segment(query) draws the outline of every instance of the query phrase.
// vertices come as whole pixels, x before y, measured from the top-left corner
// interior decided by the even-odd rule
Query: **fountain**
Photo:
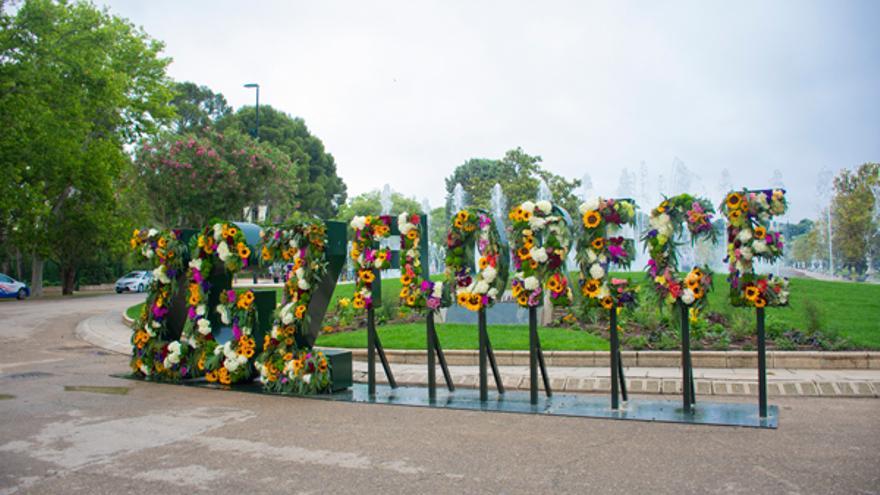
[[[832,224],[831,207],[832,191],[833,175],[830,169],[823,167],[820,171],[817,178],[817,193],[822,205],[827,205],[827,234],[828,256],[828,270],[830,276],[834,277],[834,264],[832,243],[833,241]]]
[[[391,189],[389,184],[385,184],[382,189],[380,193],[381,215],[387,215],[391,214],[392,204],[392,194]]]
[[[465,196],[466,194],[461,184],[457,182],[452,193],[452,201],[451,206],[452,210],[449,214],[453,215],[464,208],[465,204]]]
[[[508,210],[506,198],[504,197],[502,187],[500,183],[496,183],[491,190],[490,205],[492,217],[498,227],[499,233],[502,243],[507,244],[506,225],[505,221]]]
[[[582,178],[581,200],[585,202],[591,198],[593,186],[590,174],[589,173],[585,173]]]
[[[543,179],[539,179],[537,194],[536,199],[539,201],[548,201],[552,202],[552,194],[547,184]]]
[[[381,216],[390,215],[392,212],[392,207],[393,203],[392,198],[392,191],[389,184],[385,184],[380,193]],[[386,247],[393,251],[400,251],[400,243],[399,239],[389,237],[381,240],[380,245],[382,248]],[[384,271],[390,278],[399,277],[400,270],[395,268]],[[391,220],[396,223],[396,218]]]

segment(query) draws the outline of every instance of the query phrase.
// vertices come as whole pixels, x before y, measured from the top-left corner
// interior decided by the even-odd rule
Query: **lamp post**
[[[243,86],[246,88],[255,88],[256,92],[256,102],[255,107],[256,117],[255,132],[254,139],[259,142],[259,84],[255,83],[248,83]],[[256,222],[258,218],[258,214],[259,204],[254,204],[252,211],[252,221]],[[258,279],[256,270],[252,271],[253,283],[257,284]]]
[[[260,121],[259,116],[259,84],[255,83],[249,83],[244,85],[245,88],[256,88],[256,103],[255,107],[256,111],[255,140],[259,140],[259,125]]]

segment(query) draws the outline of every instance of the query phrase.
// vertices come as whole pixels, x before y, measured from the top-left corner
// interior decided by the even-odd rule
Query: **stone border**
[[[880,352],[857,351],[851,352],[767,351],[767,365],[769,369],[880,369]],[[753,351],[692,351],[692,359],[694,368],[757,368],[757,353]],[[609,351],[544,351],[547,366],[596,367],[610,366]],[[622,351],[623,363],[629,367],[681,367],[680,351]],[[408,364],[426,364],[426,350],[401,350],[385,349],[389,362]],[[449,366],[478,364],[478,352],[474,350],[444,350]],[[499,365],[529,366],[529,351],[496,351],[495,355]],[[350,349],[355,360],[366,361],[366,349]]]
[[[831,381],[794,380],[767,383],[768,397],[836,397],[875,398],[880,397],[880,381]],[[695,384],[698,401],[701,396],[734,396],[757,397],[757,381],[739,380],[718,380],[696,379]],[[681,380],[672,378],[627,378],[627,388],[630,393],[638,394],[681,396]],[[610,393],[610,379],[606,377],[588,378],[569,378],[551,378],[551,386],[554,391],[560,391],[582,393]],[[520,376],[507,374],[503,376],[503,383],[506,388],[524,390],[530,389],[529,376]],[[409,372],[394,376],[401,385],[427,385],[426,372],[418,373]],[[453,377],[456,387],[476,388],[478,383],[478,375],[457,373]],[[355,370],[354,377],[356,382],[367,382],[366,371]],[[377,377],[378,383],[387,383],[380,367]],[[444,385],[441,379],[437,386],[443,389]],[[543,383],[539,382],[539,388],[543,391]],[[489,383],[494,387],[494,381]]]

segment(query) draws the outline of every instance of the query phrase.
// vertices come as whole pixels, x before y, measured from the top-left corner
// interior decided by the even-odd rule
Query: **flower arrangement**
[[[420,229],[421,219],[420,215],[403,212],[398,217],[398,229],[400,233],[401,245],[401,289],[399,296],[402,305],[414,309],[435,311],[439,310],[441,303],[443,286],[442,282],[434,282],[421,276],[422,266],[421,262],[420,241],[422,233]]]
[[[280,318],[289,325],[294,319],[302,320],[303,326],[307,326],[307,310],[314,288],[318,286],[327,273],[327,264],[325,252],[327,242],[326,227],[320,219],[303,223],[299,223],[278,228],[271,227],[261,231],[261,259],[264,264],[280,262],[285,263],[285,290],[283,294]]]
[[[681,194],[670,198],[666,198],[650,212],[649,229],[641,238],[646,244],[650,257],[647,267],[647,274],[660,301],[671,305],[677,302],[699,309],[705,305],[707,293],[712,289],[712,274],[708,266],[695,267],[681,280],[676,274],[678,270],[677,244],[674,239],[681,235],[686,227],[690,234],[692,243],[699,239],[704,239],[714,242],[717,235],[711,224],[714,210],[709,200],[686,194]]]
[[[153,281],[149,287],[145,304],[141,313],[133,323],[131,369],[138,377],[175,381],[186,375],[188,364],[187,349],[181,347],[180,343],[168,341],[167,317],[171,300],[177,289],[177,276],[182,272],[187,252],[186,244],[180,239],[180,231],[160,231],[156,229],[135,229],[130,240],[130,246],[144,260],[150,262],[153,267]]]
[[[631,200],[625,199],[617,200],[613,199],[593,198],[579,206],[583,228],[577,241],[576,259],[580,269],[579,279],[580,289],[587,307],[601,306],[606,309],[617,307],[634,305],[636,301],[636,289],[626,279],[612,279],[609,284],[608,276],[609,266],[613,264],[625,269],[629,267],[635,256],[634,241],[617,234],[623,225],[633,225],[635,217],[635,205]]]
[[[225,385],[247,380],[251,377],[252,369],[251,359],[255,354],[255,342],[252,336],[252,330],[256,324],[256,309],[254,303],[255,296],[251,290],[238,294],[230,289],[220,294],[220,303],[216,309],[220,317],[220,322],[225,325],[231,325],[232,333],[232,338],[222,346],[213,339],[207,339],[199,349],[200,353],[198,369],[205,372],[205,377],[208,382],[218,382]]]
[[[380,270],[390,268],[390,253],[387,247],[374,248],[377,242],[390,236],[391,216],[355,216],[349,223],[354,232],[350,255],[357,275],[355,289],[352,304],[355,309],[370,309],[373,303],[372,298],[372,286],[376,276],[376,270]]]
[[[513,261],[515,272],[511,287],[513,296],[519,305],[525,307],[535,307],[541,304],[544,288],[549,292],[551,303],[555,306],[570,306],[572,299],[572,292],[565,274],[565,261],[572,239],[570,231],[564,217],[560,215],[554,215],[553,206],[549,201],[526,201],[509,212],[511,222]]]
[[[508,261],[506,247],[502,246],[499,235],[490,216],[482,210],[464,209],[456,213],[447,235],[446,276],[447,288],[444,292],[444,299],[448,302],[454,292],[456,303],[469,310],[474,311],[489,307],[494,304],[506,286]],[[475,255],[474,243],[479,255],[479,269],[475,275],[473,269]]]
[[[189,281],[187,302],[188,310],[180,341],[193,349],[197,356],[198,374],[212,370],[205,365],[217,346],[212,333],[213,329],[209,318],[208,297],[210,286],[209,278],[216,262],[219,258],[228,274],[233,275],[242,268],[247,266],[251,252],[246,243],[243,233],[233,224],[226,222],[210,222],[212,223],[190,239],[190,251],[192,255],[189,264],[187,277]],[[222,322],[226,304],[230,304],[228,294],[221,294],[221,304],[214,309],[220,313]],[[190,374],[195,376],[197,371],[190,368]]]
[[[320,351],[312,349],[291,349],[284,353],[275,352],[268,356],[265,360],[258,362],[257,367],[260,372],[260,380],[265,390],[275,393],[304,395],[325,392],[330,390],[330,365],[325,355]],[[283,333],[290,331],[289,335],[283,338],[292,340],[292,327],[284,327]]]
[[[728,221],[727,234],[727,256],[725,260],[729,264],[730,299],[733,306],[753,306],[759,308],[767,306],[784,306],[788,304],[789,292],[787,279],[770,275],[756,274],[754,270],[755,259],[772,262],[782,256],[784,244],[781,233],[767,230],[771,217],[783,214],[788,209],[784,190],[779,188],[755,191],[746,190],[730,192],[720,207]]]

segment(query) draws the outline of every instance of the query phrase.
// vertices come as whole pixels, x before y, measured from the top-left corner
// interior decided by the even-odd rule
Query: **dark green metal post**
[[[480,308],[478,312],[479,354],[479,375],[480,399],[483,403],[488,400],[487,375],[487,362],[488,354],[487,350],[488,342],[488,337],[486,327],[486,317],[485,308]]]
[[[454,391],[455,389],[447,364],[442,348],[439,343],[439,339],[436,334],[436,327],[434,333],[435,350],[439,363],[441,367],[447,387],[450,392]]]
[[[368,375],[368,392],[370,396],[374,396],[376,392],[376,380],[375,357],[375,335],[376,333],[374,317],[374,310],[370,307],[367,311],[367,327]]]
[[[694,392],[692,388],[690,364],[689,318],[688,309],[684,302],[679,301],[681,325],[681,358],[682,372],[683,408],[686,412],[693,411],[691,407],[693,403],[692,396]]]
[[[610,365],[611,373],[611,406],[613,410],[619,409],[619,396],[618,398],[619,389],[618,376],[620,363],[620,359],[617,326],[617,316],[616,307],[610,308],[610,357],[611,361]]]
[[[628,401],[628,396],[625,377],[624,372],[622,360],[622,352],[618,350],[618,375],[621,394],[623,401]]]
[[[530,398],[531,404],[536,405],[538,402],[538,361],[537,357],[538,353],[537,314],[537,309],[534,307],[529,307],[529,335],[530,351],[529,355],[530,371]]]
[[[504,389],[500,374],[494,354],[488,334],[486,331],[486,349],[489,362],[493,375],[496,385],[497,391],[501,394],[505,393]]]
[[[766,368],[765,330],[765,312],[764,308],[756,308],[757,325],[758,355],[759,403],[759,414],[761,418],[767,418],[767,391]]]
[[[429,399],[432,401],[436,399],[436,386],[435,365],[436,337],[434,323],[434,314],[432,310],[426,317],[426,333],[427,343],[426,347],[427,351],[428,381],[428,385]]]

